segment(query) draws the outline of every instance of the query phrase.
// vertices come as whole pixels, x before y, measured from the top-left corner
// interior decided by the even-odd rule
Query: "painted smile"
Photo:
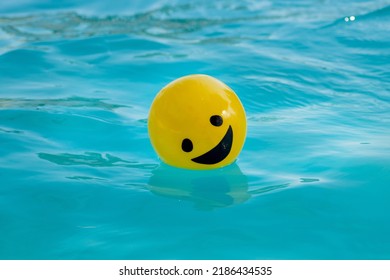
[[[229,127],[224,137],[223,138],[214,148],[202,155],[192,159],[191,160],[197,163],[203,164],[207,164],[209,165],[218,163],[225,159],[229,154],[232,146],[233,140],[233,131],[231,126],[229,124]]]

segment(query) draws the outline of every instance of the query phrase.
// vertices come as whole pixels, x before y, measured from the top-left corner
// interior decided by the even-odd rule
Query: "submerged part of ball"
[[[232,89],[222,82],[210,76],[197,74],[182,77],[170,83],[159,92],[152,103],[149,114],[148,123],[149,135],[152,145],[162,161],[172,166],[189,169],[210,169],[219,168],[233,163],[242,149],[246,135],[246,118],[244,109],[239,99]]]

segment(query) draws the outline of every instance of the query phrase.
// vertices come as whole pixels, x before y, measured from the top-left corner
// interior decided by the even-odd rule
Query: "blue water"
[[[314,1],[167,1],[71,1],[16,0],[0,3],[0,259],[390,259],[390,0],[342,1],[338,0]],[[236,163],[226,168],[210,171],[189,171],[162,165],[149,142],[147,127],[148,111],[154,96],[164,85],[181,76],[194,73],[204,73],[218,78],[234,89],[246,109],[248,125],[247,139]]]

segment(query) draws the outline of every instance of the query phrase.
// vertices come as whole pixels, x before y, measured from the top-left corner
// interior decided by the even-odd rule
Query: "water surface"
[[[390,1],[384,1],[189,1],[61,1],[26,0],[0,3],[0,259],[390,259],[390,73]],[[147,118],[150,105],[156,93],[167,83],[181,76],[195,73],[204,73],[222,80],[235,90],[247,111],[248,133],[245,145],[236,163],[226,168],[204,172],[181,170],[161,164],[150,144],[147,132]]]

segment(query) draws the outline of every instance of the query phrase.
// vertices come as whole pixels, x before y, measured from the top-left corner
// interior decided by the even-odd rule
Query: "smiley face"
[[[148,124],[149,135],[152,145],[162,160],[166,163],[173,166],[190,169],[210,169],[222,167],[232,163],[240,152],[244,143],[246,134],[246,119],[244,109],[238,97],[227,85],[212,77],[205,75],[190,75],[178,79],[165,86],[156,96],[150,109]]]

